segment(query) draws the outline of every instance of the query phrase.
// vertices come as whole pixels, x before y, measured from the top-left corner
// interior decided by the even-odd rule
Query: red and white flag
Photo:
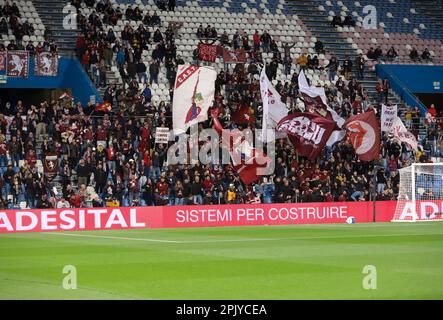
[[[246,51],[242,48],[243,49],[234,50],[230,50],[226,48],[223,48],[223,59],[224,63],[229,64],[247,63],[246,62],[247,58],[246,55]]]
[[[27,78],[29,73],[29,51],[7,51],[7,76],[12,77],[22,77]]]
[[[97,103],[96,108],[95,106],[95,111],[99,111],[107,113],[112,111],[112,104],[106,101],[104,103],[100,104]]]
[[[396,117],[392,123],[391,132],[396,140],[398,140],[399,143],[403,142],[416,152],[418,151],[418,143],[415,136],[410,132],[407,130],[402,121],[399,117]]]
[[[248,185],[256,181],[260,178],[262,172],[266,172],[266,168],[268,168],[272,160],[262,151],[250,145],[245,141],[245,137],[240,130],[236,129],[229,132],[227,137],[223,137],[223,129],[221,124],[216,116],[214,112],[212,115],[215,129],[222,138],[223,147],[229,152],[235,170],[244,184]]]
[[[213,104],[215,89],[215,82],[217,74],[214,68],[202,66],[202,67],[185,64],[178,67],[174,90],[173,105],[173,130],[175,135],[185,133],[190,126],[208,119],[208,109]]]
[[[335,122],[318,115],[310,113],[294,113],[283,118],[277,125],[276,130],[287,134],[291,142],[299,155],[308,157],[309,160],[315,160],[324,148],[331,134],[336,126]]]
[[[35,55],[35,68],[34,72],[36,76],[57,76],[58,74],[58,55],[50,52],[41,52],[41,53]]]
[[[214,62],[216,61],[217,54],[217,50],[218,46],[201,43],[199,43],[198,46],[198,50],[199,60],[203,61]]]
[[[298,77],[299,91],[302,98],[303,98],[306,110],[305,111],[310,113],[319,114],[328,119],[332,120],[336,123],[336,127],[325,145],[331,146],[335,143],[342,140],[346,136],[346,131],[342,129],[345,120],[337,114],[335,110],[334,110],[328,106],[325,91],[323,87],[311,87],[308,83],[305,75],[303,70],[301,70]]]
[[[233,113],[231,120],[233,122],[237,124],[254,124],[256,120],[254,113],[252,109],[252,108],[247,105],[244,105],[240,107]]]
[[[274,136],[270,134],[270,131],[275,131],[275,128],[279,121],[289,114],[286,105],[282,102],[281,97],[267,77],[264,66],[261,72],[260,79],[260,87],[263,106],[262,134],[262,141],[265,143],[270,141],[274,138],[280,138],[285,137],[285,134],[280,132],[276,132]]]
[[[376,117],[375,112],[373,110],[360,114],[354,115],[347,119],[344,125],[347,131],[348,136],[360,160],[365,161],[370,161],[378,158],[380,151],[380,129]]]
[[[5,71],[6,54],[6,52],[4,51],[0,51],[0,71]]]

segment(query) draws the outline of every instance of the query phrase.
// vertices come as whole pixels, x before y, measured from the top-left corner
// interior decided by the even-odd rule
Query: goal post
[[[443,213],[443,163],[415,163],[410,166],[399,170],[400,178],[400,182],[399,191],[396,208],[392,222],[399,222],[434,221],[442,221]]]

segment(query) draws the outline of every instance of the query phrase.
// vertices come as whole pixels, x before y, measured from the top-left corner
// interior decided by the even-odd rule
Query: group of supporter
[[[275,169],[272,174],[261,177],[250,185],[245,185],[232,165],[224,164],[191,164],[167,165],[168,149],[174,142],[167,145],[155,142],[156,127],[172,128],[172,112],[173,86],[177,65],[184,63],[174,43],[179,31],[170,26],[163,34],[158,27],[162,22],[155,13],[143,13],[135,6],[123,13],[113,8],[108,0],[84,2],[87,6],[105,14],[103,18],[93,11],[88,18],[78,13],[78,20],[81,30],[77,43],[77,55],[97,85],[105,88],[104,99],[114,106],[110,113],[95,111],[94,104],[85,105],[67,98],[26,105],[21,101],[0,101],[0,187],[2,191],[0,207],[17,207],[24,202],[27,207],[46,208],[50,207],[186,205],[237,203],[267,203],[344,201],[385,200],[395,199],[399,188],[399,169],[413,162],[430,162],[432,157],[442,157],[443,125],[438,121],[431,121],[424,136],[419,136],[421,125],[427,121],[418,108],[405,109],[404,117],[407,128],[416,135],[420,143],[420,151],[415,154],[403,143],[384,132],[379,159],[371,163],[358,160],[350,141],[346,139],[324,150],[316,161],[312,162],[298,155],[288,139],[278,139],[275,143]],[[215,87],[215,101],[209,112],[211,116],[215,108],[222,126],[228,129],[261,129],[262,109],[259,79],[260,68],[265,64],[267,74],[291,112],[305,111],[299,98],[298,73],[302,70],[312,70],[315,74],[327,73],[329,81],[325,86],[329,106],[344,118],[374,109],[379,117],[381,103],[388,103],[389,82],[380,78],[375,99],[371,97],[361,83],[365,61],[361,55],[352,61],[350,57],[341,62],[332,55],[327,66],[319,66],[312,57],[302,54],[295,62],[290,50],[295,44],[277,43],[269,33],[256,31],[251,38],[243,33],[217,35],[217,30],[209,25],[198,27],[197,34],[204,41],[210,39],[232,49],[244,48],[247,52],[247,63],[228,67],[218,71]],[[170,86],[170,98],[159,102],[150,86],[157,82],[164,63]],[[124,14],[129,20],[142,20],[147,22],[135,29],[127,23],[118,40],[113,30],[103,27],[121,19]],[[122,85],[108,84],[105,73],[116,64],[124,81]],[[42,171],[48,155],[56,155],[56,173]],[[279,66],[283,66],[290,80],[286,81],[279,77]],[[142,52],[155,47],[148,61],[143,61]],[[213,127],[210,115],[208,120],[199,124],[199,129]],[[317,54],[325,53],[322,42],[317,41],[315,48]],[[432,107],[429,112],[434,120],[443,116]],[[262,52],[272,53],[272,59],[263,61]],[[81,2],[73,0],[73,5],[80,7]],[[201,64],[197,56],[192,63]],[[379,165],[382,169],[374,170],[374,165]]]

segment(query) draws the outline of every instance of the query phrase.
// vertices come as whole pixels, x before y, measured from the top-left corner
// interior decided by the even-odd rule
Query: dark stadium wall
[[[378,64],[376,67],[376,71],[378,76],[383,79],[387,77],[392,88],[409,106],[419,106],[423,114],[426,112],[426,106],[417,98],[416,94],[443,94],[443,89],[442,85],[443,81],[443,66],[406,65],[384,65]]]
[[[425,106],[429,108],[433,103],[438,112],[442,110],[443,110],[443,93],[434,94],[424,93],[414,93],[417,97]]]
[[[34,76],[34,67],[35,63],[34,58],[30,59],[29,72],[28,78],[16,78],[8,77],[6,83],[0,85],[0,89],[71,89],[76,101],[80,101],[85,106],[90,100],[91,96],[95,96],[95,101],[101,103],[102,101],[99,93],[93,84],[77,59],[62,57],[59,60],[59,69],[58,76],[54,77],[42,76]]]

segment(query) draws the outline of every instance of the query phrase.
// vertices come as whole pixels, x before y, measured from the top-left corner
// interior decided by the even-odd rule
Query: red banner
[[[35,76],[57,76],[58,74],[58,55],[50,52],[43,52],[41,53],[36,55],[35,58],[35,68],[34,72]]]
[[[5,51],[1,51],[0,54],[0,71],[5,71],[5,67],[6,53]]]
[[[357,223],[373,221],[373,202],[356,202],[302,203],[280,204],[252,204],[230,205],[141,207],[119,207],[72,209],[54,209],[0,210],[0,233],[62,231],[98,230],[148,228],[206,227],[215,226],[281,225],[301,224],[344,223],[348,217],[355,217]],[[387,222],[392,220],[396,207],[396,201],[382,201],[376,203],[376,222]]]
[[[378,158],[380,151],[380,142],[381,144],[380,129],[374,110],[349,117],[343,125],[347,129],[347,133],[356,152],[360,160],[365,161],[371,161]]]
[[[276,127],[276,131],[286,133],[291,142],[299,155],[308,157],[309,160],[315,160],[324,148],[332,132],[336,128],[336,123],[323,117],[309,113],[301,113],[297,112],[289,115],[280,120]]]
[[[228,48],[223,48],[223,57],[224,63],[230,63],[234,64],[241,63],[246,63],[247,58],[246,57],[246,53],[244,49],[232,50],[226,49]]]
[[[214,62],[216,61],[217,51],[217,46],[213,45],[203,44],[205,43],[199,43],[198,48],[198,50],[199,60],[203,61]]]
[[[7,76],[12,77],[22,77],[27,78],[29,71],[29,51],[7,51]]]

